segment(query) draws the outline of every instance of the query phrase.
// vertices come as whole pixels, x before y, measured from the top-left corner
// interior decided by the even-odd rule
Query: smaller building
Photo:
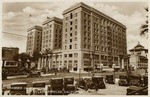
[[[14,64],[15,60],[14,58],[18,53],[19,55],[19,48],[15,47],[2,47],[2,63],[3,61],[2,66],[11,65],[16,65]],[[7,63],[7,64],[6,65],[6,63]]]
[[[145,49],[144,46],[142,46],[139,42],[138,45],[136,45],[133,49],[129,50],[130,52],[130,54],[129,63],[131,67],[134,67],[134,69],[147,69],[148,67],[148,58],[147,57],[148,53],[148,49]]]

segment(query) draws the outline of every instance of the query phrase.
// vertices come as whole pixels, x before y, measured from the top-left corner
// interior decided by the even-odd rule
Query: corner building
[[[67,9],[63,12],[63,33],[62,44],[63,42],[62,49],[62,60],[63,58],[62,64],[64,64],[64,66],[69,68],[73,72],[81,70],[82,72],[87,71],[92,69],[100,69],[100,64],[103,64],[103,69],[108,69],[112,68],[112,65],[115,64],[115,68],[119,68],[124,69],[124,66],[127,65],[126,59],[125,61],[124,58],[127,54],[126,35],[126,27],[122,24],[108,16],[93,8],[83,3],[79,3]]]
[[[129,60],[130,67],[133,67],[135,69],[148,69],[148,56],[147,58],[148,54],[148,49],[145,49],[144,46],[142,46],[138,41],[138,43],[134,48],[129,50],[130,51],[130,55]]]
[[[27,39],[27,45],[26,52],[32,56],[35,50],[36,51],[41,51],[42,36],[42,27],[40,26],[36,26],[38,25],[34,26],[30,28],[29,28],[27,32],[28,32]]]

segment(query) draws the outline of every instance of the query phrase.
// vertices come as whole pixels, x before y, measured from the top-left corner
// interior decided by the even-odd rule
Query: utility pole
[[[92,72],[92,76],[94,76],[94,71],[95,67],[94,64],[95,66],[94,61],[95,55],[95,51],[92,51],[92,68],[93,68]]]

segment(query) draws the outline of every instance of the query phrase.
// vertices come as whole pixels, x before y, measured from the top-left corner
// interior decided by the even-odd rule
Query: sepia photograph
[[[144,95],[148,95],[148,18],[149,9],[148,2],[113,2],[87,1],[87,2],[79,0],[75,2],[58,2],[54,1],[48,2],[2,2],[2,50],[1,70],[2,72],[1,76],[2,88],[1,86],[2,95],[75,95]]]

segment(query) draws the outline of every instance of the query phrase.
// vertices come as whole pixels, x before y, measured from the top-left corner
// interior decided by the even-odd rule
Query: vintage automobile
[[[50,86],[48,86],[48,95],[63,95],[64,93],[64,92],[63,88],[64,90],[63,85],[63,78],[51,78],[50,81]]]
[[[96,84],[92,81],[92,77],[86,76],[88,77],[84,77],[79,80],[79,84],[78,84],[80,88],[82,88],[86,90],[87,91],[89,89],[96,89]]]
[[[103,77],[101,76],[94,76],[93,75],[92,80],[95,84],[97,89],[105,89],[106,87],[105,82],[104,84]]]
[[[148,84],[148,77],[149,76],[145,75],[143,77],[143,86],[147,86]]]
[[[142,79],[141,75],[136,75],[132,74],[130,75],[129,76],[129,81],[130,79],[129,85],[134,86],[141,86],[142,84]]]
[[[10,92],[9,95],[27,95],[27,83],[25,82],[22,82],[18,83],[12,83],[10,88]]]
[[[127,88],[127,92],[126,95],[148,95],[148,86],[144,87],[133,86],[129,86],[131,87]]]
[[[64,92],[65,94],[74,93],[76,89],[74,81],[74,78],[72,77],[67,77],[65,78],[64,79]]]
[[[46,87],[46,82],[40,81],[36,81],[32,83],[32,89],[30,93],[30,95],[45,95],[46,93],[45,92],[46,90],[45,85]]]
[[[4,69],[2,69],[2,80],[8,79],[7,78],[7,71]]]
[[[106,75],[105,82],[111,84],[115,84],[115,81],[113,75]]]
[[[30,70],[28,73],[27,77],[40,77],[41,75],[41,71],[39,70]]]
[[[127,75],[119,75],[119,81],[118,82],[119,86],[128,86],[129,84],[129,79]]]

